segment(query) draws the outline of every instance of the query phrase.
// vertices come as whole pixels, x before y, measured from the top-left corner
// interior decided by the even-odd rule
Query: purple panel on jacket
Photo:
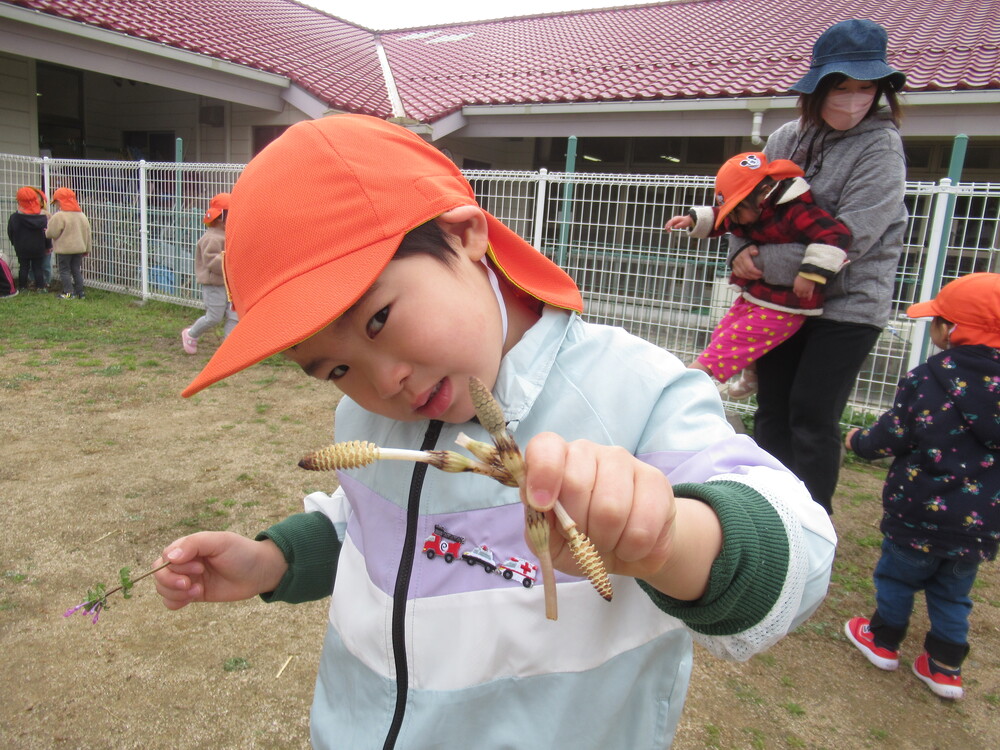
[[[410,599],[496,589],[525,588],[524,580],[542,582],[537,559],[530,551],[524,537],[524,513],[520,504],[460,512],[421,516],[418,523],[416,547],[413,560],[414,568],[408,595]],[[341,483],[350,500],[353,513],[348,523],[347,534],[365,558],[368,574],[374,584],[387,595],[392,596],[406,525],[406,510],[386,500],[345,474],[340,472]],[[557,572],[556,582],[578,581],[582,579]],[[435,527],[441,527],[449,536],[437,534]],[[509,566],[509,578],[503,574],[504,564]],[[429,557],[425,548],[434,552]],[[446,554],[453,559],[446,563]]]
[[[776,459],[762,449],[747,435],[735,435],[695,453],[685,452],[661,452],[637,455],[641,460],[660,469],[674,484],[689,482],[703,482],[714,476],[727,473],[744,474],[747,469],[757,467],[768,467],[791,473]]]

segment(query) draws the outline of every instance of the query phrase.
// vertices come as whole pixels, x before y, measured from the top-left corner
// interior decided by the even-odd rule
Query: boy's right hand
[[[169,566],[154,573],[156,588],[168,609],[177,610],[194,601],[218,602],[243,600],[275,589],[287,569],[287,563],[278,547],[269,540],[258,542],[231,532],[199,532],[176,540],[165,549],[155,566],[170,562]]]
[[[693,224],[692,218],[688,215],[681,215],[679,216],[675,216],[666,222],[663,230],[680,229],[690,229]]]

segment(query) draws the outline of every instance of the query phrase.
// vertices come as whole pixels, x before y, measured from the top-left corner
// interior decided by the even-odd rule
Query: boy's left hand
[[[858,432],[860,428],[855,427],[850,429],[845,435],[844,443],[847,450],[853,451],[851,443],[852,438],[854,434]]]
[[[707,505],[695,500],[674,497],[672,486],[662,472],[619,447],[601,445],[583,440],[568,442],[553,433],[542,433],[533,437],[524,450],[527,495],[533,507],[549,511],[557,497],[578,528],[590,538],[602,556],[609,573],[640,578],[667,594],[680,599],[696,599],[704,592],[710,568],[721,547],[721,528],[715,515]],[[561,533],[553,529],[551,545],[554,567],[577,576],[580,572]]]

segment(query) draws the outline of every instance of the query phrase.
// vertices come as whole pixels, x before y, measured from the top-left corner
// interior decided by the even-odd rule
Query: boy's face
[[[475,415],[468,389],[469,376],[475,375],[491,388],[495,382],[503,350],[502,325],[498,303],[476,252],[463,247],[451,266],[425,254],[391,261],[366,294],[342,316],[315,335],[286,351],[285,356],[298,364],[309,376],[331,381],[367,411],[399,421],[438,419],[455,424],[468,421]]]

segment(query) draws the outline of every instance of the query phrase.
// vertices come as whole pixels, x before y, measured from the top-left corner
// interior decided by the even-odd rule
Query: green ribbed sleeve
[[[681,620],[692,630],[707,635],[719,636],[732,635],[746,630],[761,622],[780,597],[789,565],[789,546],[785,528],[777,512],[765,498],[749,486],[733,481],[719,481],[702,484],[687,483],[674,486],[674,495],[698,499],[710,505],[719,517],[723,533],[723,548],[712,567],[707,591],[701,599],[689,602],[668,597],[641,580],[637,582],[662,611]]]
[[[324,598],[332,593],[341,543],[330,519],[321,512],[309,512],[290,516],[257,535],[255,540],[269,539],[279,547],[290,567],[275,590],[260,596],[266,602],[280,601],[290,603],[299,603]]]

